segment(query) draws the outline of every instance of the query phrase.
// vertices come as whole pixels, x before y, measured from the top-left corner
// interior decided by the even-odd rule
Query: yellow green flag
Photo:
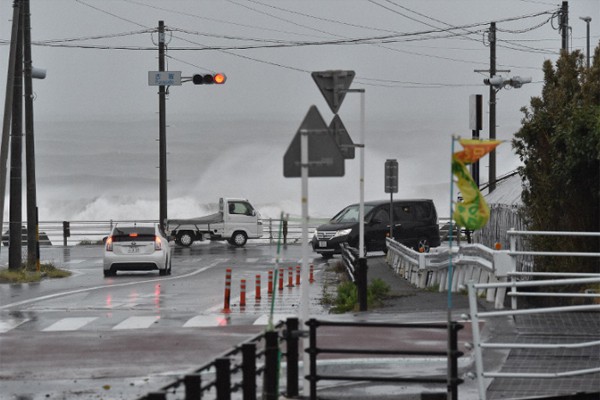
[[[453,218],[457,224],[471,230],[481,229],[489,221],[490,212],[486,202],[469,172],[466,166],[478,160],[487,154],[502,142],[495,140],[485,140],[459,139],[464,150],[453,154],[452,159],[452,172],[457,178],[457,185],[461,193],[463,200],[456,203]]]

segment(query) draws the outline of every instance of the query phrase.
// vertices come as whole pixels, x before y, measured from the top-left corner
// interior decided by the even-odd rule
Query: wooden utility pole
[[[568,43],[569,34],[568,15],[568,1],[563,1],[562,4],[561,11],[560,16],[561,14],[560,21],[560,28],[559,30],[561,34],[562,38],[562,50],[569,52]]]
[[[18,17],[17,47],[16,52],[14,74],[13,107],[12,119],[11,140],[10,196],[9,225],[9,269],[14,270],[21,268],[22,252],[22,154],[22,149],[23,85],[23,13],[21,7]]]
[[[14,0],[13,7],[13,11],[12,28],[7,77],[3,123],[2,137],[0,149],[0,229],[2,229],[4,220],[3,220],[5,204],[6,183],[7,173],[7,164],[10,139],[10,133],[13,102],[14,80],[15,63],[20,10],[20,0]]]
[[[30,0],[22,0],[23,27],[24,33],[24,72],[25,108],[26,172],[27,206],[27,262],[29,266],[36,265],[36,269],[39,270],[39,245],[36,184],[35,163],[34,129],[32,68],[31,33]]]

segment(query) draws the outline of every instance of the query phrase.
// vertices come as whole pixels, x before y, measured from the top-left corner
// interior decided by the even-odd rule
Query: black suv
[[[395,240],[407,246],[428,251],[429,247],[436,247],[440,245],[440,238],[437,213],[433,201],[426,199],[417,199],[413,200],[393,200],[393,235]],[[359,244],[359,204],[353,204],[345,208],[338,213],[326,224],[319,226],[316,230],[312,239],[313,250],[325,258],[341,253],[340,246],[341,242],[348,242],[351,247],[358,248]],[[385,239],[389,237],[390,227],[390,201],[387,200],[364,202],[365,222],[364,226],[366,251],[387,251]]]

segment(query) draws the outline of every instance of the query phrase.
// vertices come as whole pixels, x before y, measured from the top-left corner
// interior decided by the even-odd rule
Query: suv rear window
[[[142,242],[145,241],[155,241],[155,231],[153,227],[116,227],[113,232],[113,242],[138,241]]]

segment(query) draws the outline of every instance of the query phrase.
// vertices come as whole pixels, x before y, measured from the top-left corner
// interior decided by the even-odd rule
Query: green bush
[[[69,271],[63,270],[56,267],[51,263],[42,263],[38,272],[36,265],[29,265],[23,264],[21,269],[15,270],[4,269],[0,270],[0,283],[23,283],[38,282],[44,278],[62,278],[70,276],[72,273]]]
[[[350,281],[346,281],[339,284],[337,288],[337,295],[333,303],[334,307],[330,310],[335,313],[343,313],[351,311],[359,311],[357,288],[356,284]],[[389,294],[390,288],[383,280],[376,278],[371,281],[367,288],[367,305],[368,309],[381,306]]]

